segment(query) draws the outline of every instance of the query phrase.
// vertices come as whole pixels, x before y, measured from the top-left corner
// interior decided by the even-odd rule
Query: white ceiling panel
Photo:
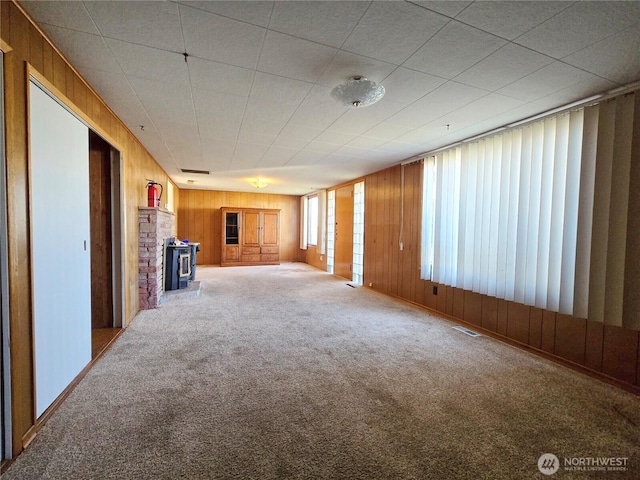
[[[115,110],[123,121],[128,125],[130,129],[137,129],[139,125],[151,125],[150,119],[137,96],[133,90],[127,78],[121,73],[116,73],[106,72],[99,70],[83,68],[82,73],[87,82],[92,86],[111,108]],[[113,89],[117,86],[117,90]]]
[[[258,67],[261,71],[309,82],[315,82],[325,70],[337,52],[335,48],[329,47],[280,33],[269,31],[266,36]],[[291,62],[291,58],[296,58],[296,62]]]
[[[179,52],[184,50],[179,13],[177,4],[173,2],[135,1],[86,1],[84,4],[102,35],[108,38],[113,38],[170,51]]]
[[[555,62],[537,71],[498,90],[497,93],[525,101],[533,101],[578,83],[589,80],[596,80],[594,75],[591,74],[560,62]]]
[[[247,68],[255,69],[266,29],[206,12],[186,6],[180,5],[180,12],[186,51],[189,55]]]
[[[559,59],[595,43],[609,36],[617,33],[637,23],[640,16],[640,3],[633,1],[581,1],[575,3],[564,11],[517,39],[516,42],[537,51]]]
[[[389,118],[389,122],[402,126],[413,128],[417,128],[427,123],[478,99],[488,94],[488,92],[472,87],[454,82],[448,82],[403,110]]]
[[[303,166],[312,165],[323,159],[326,154],[319,152],[311,150],[300,150],[295,156],[290,159],[287,165],[298,166]]]
[[[360,135],[390,117],[404,108],[404,105],[388,101],[377,103],[368,107],[363,107],[355,109],[348,109],[346,113],[334,122],[329,128],[329,130],[355,134]]]
[[[385,139],[360,135],[346,145],[353,147],[364,149],[375,149],[387,143],[389,140]]]
[[[189,82],[189,76],[188,67],[182,55],[153,48],[112,39],[107,38],[106,42],[113,55],[125,74],[155,81],[187,85]]]
[[[247,102],[246,98],[234,95],[202,90],[193,89],[193,98],[197,117],[199,124],[210,125],[219,128],[225,126],[233,128],[237,128],[240,126]],[[224,116],[220,116],[220,112],[224,112]]]
[[[170,84],[150,81],[146,79],[140,79],[136,77],[129,77],[132,86],[145,109],[156,124],[163,124],[170,125],[174,123],[182,125],[188,125],[196,128],[197,123],[195,117],[195,112],[190,89],[184,86]]]
[[[319,143],[332,144],[339,147],[348,143],[358,136],[356,135],[338,131],[331,131],[327,130],[320,134],[314,141],[309,144],[309,148],[316,149],[322,148],[317,144]],[[334,148],[332,151],[336,149]]]
[[[296,137],[288,136],[280,134],[275,139],[271,146],[274,147],[279,147],[291,149],[295,149],[297,151],[303,149],[308,145],[310,140],[306,140]]]
[[[395,139],[395,141],[418,146],[420,146],[421,151],[423,149],[422,145],[437,138],[447,135],[451,133],[451,129],[441,123],[442,122],[435,121],[431,123],[400,136]]]
[[[475,124],[487,119],[522,106],[524,102],[508,97],[492,93],[447,114],[443,118],[444,123],[452,128],[458,128]]]
[[[280,167],[286,165],[292,157],[294,157],[299,150],[294,148],[288,148],[280,146],[271,146],[258,163],[256,167],[261,168]]]
[[[552,58],[535,52],[515,44],[509,43],[456,77],[455,81],[487,90],[494,91],[511,83],[553,62]]]
[[[542,1],[277,1],[61,1],[26,3],[26,8],[51,39],[138,138],[180,188],[204,188],[254,191],[246,179],[269,175],[267,193],[307,194],[311,187],[326,188],[428,151],[614,88],[640,81],[640,1],[576,2]],[[347,108],[330,97],[332,88],[359,74],[385,86],[386,94],[376,105],[357,109]],[[191,186],[179,168],[204,168],[212,171]]]
[[[268,25],[274,2],[268,1],[238,0],[232,0],[228,1],[220,0],[213,1],[209,0],[199,1],[191,1],[179,0],[178,3],[194,7],[204,11],[218,14],[222,16],[260,26],[265,27]]]
[[[342,48],[346,50],[398,65],[400,65],[441,28],[447,23],[448,19],[444,16],[412,4],[404,2],[373,2]]]
[[[325,155],[334,151],[338,148],[341,143],[330,143],[321,141],[316,139],[310,142],[304,149],[312,151]],[[355,138],[355,136],[351,136],[351,138]]]
[[[402,67],[399,67],[385,79],[382,83],[385,88],[385,101],[391,101],[403,104],[409,104],[421,98],[438,87],[446,82],[445,78],[438,77]]]
[[[25,8],[34,18],[38,18],[40,23],[60,26],[66,28],[96,35],[100,34],[93,20],[82,2],[54,2],[50,1],[26,1],[21,3]]]
[[[267,147],[271,145],[274,142],[278,135],[278,132],[262,132],[257,129],[253,128],[249,125],[244,125],[239,131],[238,136],[236,141],[239,143],[256,144],[264,145]]]
[[[228,94],[247,97],[251,88],[255,74],[253,70],[189,56],[188,61],[189,74],[192,88],[199,90],[208,90]]]
[[[233,158],[230,169],[238,169],[251,168],[255,166],[270,147],[267,145],[237,142]]]
[[[331,61],[328,66],[317,80],[317,83],[332,88],[347,81],[354,76],[363,76],[377,83],[379,83],[397,68],[395,65],[368,57],[344,51],[339,51]]]
[[[537,99],[531,103],[537,105],[544,111],[560,107],[567,104],[587,98],[591,97],[596,94],[610,91],[620,86],[603,78],[589,78],[583,81],[557,91],[549,95]]]
[[[389,121],[385,121],[380,123],[374,127],[365,132],[366,136],[379,138],[384,139],[388,141],[397,139],[397,138],[410,132],[412,128],[395,124]]]
[[[347,108],[338,103],[330,97],[331,88],[316,85],[312,89],[291,118],[290,122],[295,124],[302,125],[321,130],[323,130],[328,127],[340,117],[346,113]]]
[[[443,0],[423,1],[412,0],[412,3],[434,11],[451,18],[455,17],[472,3],[474,2],[469,1]]]
[[[496,35],[506,39],[512,40],[527,32],[572,5],[573,1],[475,1],[455,18],[460,21]]]
[[[330,46],[339,47],[343,44],[368,7],[368,3],[361,1],[341,1],[331,2],[297,1],[290,4],[279,1],[275,2],[269,25],[270,29]]]
[[[55,38],[55,43],[65,54],[75,67],[81,69],[85,67],[91,68],[108,72],[119,73],[122,71],[108,47],[103,37],[51,25],[44,25],[45,32]]]
[[[286,138],[294,139],[298,139],[307,142],[309,142],[316,138],[322,131],[318,129],[299,124],[296,122],[289,121],[280,133],[279,137]]]
[[[403,66],[446,78],[452,78],[474,65],[497,50],[507,42],[503,39],[470,26],[452,20],[403,64]]]
[[[640,21],[639,23],[619,34],[601,41],[563,59],[566,62],[579,68],[599,75],[611,81],[622,85],[630,83],[636,79],[640,70]],[[625,62],[620,62],[621,57]]]
[[[295,80],[279,76],[261,72],[257,72],[253,86],[250,93],[250,101],[258,100],[262,102],[277,105],[287,109],[296,108],[305,98],[313,86],[312,83]]]

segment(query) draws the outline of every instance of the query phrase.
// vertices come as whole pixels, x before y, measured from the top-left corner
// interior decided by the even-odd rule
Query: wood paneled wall
[[[499,299],[420,279],[420,240],[422,176],[422,164],[411,164],[403,167],[398,166],[374,173],[365,178],[365,241],[364,284],[382,292],[423,306],[518,343],[634,386],[640,386],[640,339],[638,330],[591,321]],[[640,277],[626,280],[625,289],[639,290]],[[404,168],[404,193],[402,187],[402,168]],[[404,206],[404,222],[401,216]]]
[[[129,322],[138,311],[138,240],[137,207],[146,204],[146,178],[152,178],[166,185],[168,178],[164,171],[132,134],[32,22],[18,4],[8,1],[0,1],[0,39],[8,52],[5,56],[5,98],[9,271],[9,278],[12,382],[13,442],[15,456],[32,437],[36,427],[33,404],[32,326],[30,268],[28,174],[28,116],[27,93],[29,65],[56,89],[73,109],[83,115],[94,129],[121,151],[123,166],[124,249],[125,323]]]
[[[197,263],[201,265],[219,265],[221,258],[221,207],[258,208],[280,209],[280,258],[282,262],[298,261],[302,260],[299,244],[299,233],[300,197],[294,196],[256,193],[182,189],[179,195],[178,219],[177,232],[178,238],[200,243],[200,250],[197,257]]]

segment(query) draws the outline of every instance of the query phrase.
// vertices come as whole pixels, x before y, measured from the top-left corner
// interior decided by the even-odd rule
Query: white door
[[[87,127],[35,83],[30,83],[30,186],[32,269],[36,408],[37,417],[45,411],[91,360],[91,286],[89,240],[89,176],[88,172],[89,136]]]

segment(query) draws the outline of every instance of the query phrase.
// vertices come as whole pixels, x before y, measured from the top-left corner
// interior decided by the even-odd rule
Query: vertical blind
[[[593,185],[593,169],[581,169],[584,154],[593,155],[592,151],[583,146],[583,131],[597,121],[597,115],[585,115],[585,108],[553,116],[449,149],[426,159],[424,167],[422,262],[422,277],[439,283],[546,309],[573,314],[575,299],[582,299],[581,309],[588,293],[575,290],[588,288],[588,283],[575,276],[588,274],[588,268],[577,269],[577,263],[589,261],[589,251],[577,249],[580,211],[592,208],[588,201],[580,202],[580,184]]]

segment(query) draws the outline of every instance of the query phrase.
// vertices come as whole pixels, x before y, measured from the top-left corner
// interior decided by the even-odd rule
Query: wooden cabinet
[[[222,207],[222,237],[221,266],[275,264],[279,264],[280,258],[279,244],[280,240],[279,222],[280,210],[270,209],[236,208]]]

